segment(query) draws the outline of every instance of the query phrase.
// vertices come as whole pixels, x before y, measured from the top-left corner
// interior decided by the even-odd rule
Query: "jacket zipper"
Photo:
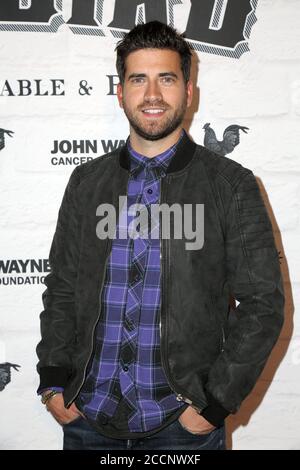
[[[222,324],[221,328],[222,334],[222,343],[221,352],[225,351],[224,350],[225,340],[225,334],[224,329]]]
[[[175,394],[177,401],[183,401],[192,406],[199,412],[202,410],[200,408],[195,406],[191,400],[176,391],[173,382],[167,377],[167,367],[163,355],[162,329],[161,324],[161,313],[163,305],[163,288],[161,292],[162,299],[160,313],[159,329],[160,331],[160,344],[162,364],[168,384]],[[163,276],[163,271],[162,250],[162,244],[163,242],[162,237],[161,218],[160,216],[161,212],[159,212],[159,222],[160,244],[160,262],[161,276]],[[161,178],[160,185],[159,206],[160,208],[162,194],[163,178]],[[167,179],[167,176],[164,178]],[[162,284],[163,287],[163,281]]]

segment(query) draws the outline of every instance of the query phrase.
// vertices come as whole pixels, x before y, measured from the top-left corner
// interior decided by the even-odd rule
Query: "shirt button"
[[[128,366],[124,366],[123,369],[126,373],[129,369]]]
[[[152,192],[154,191],[150,188],[146,191],[150,194],[154,193]]]

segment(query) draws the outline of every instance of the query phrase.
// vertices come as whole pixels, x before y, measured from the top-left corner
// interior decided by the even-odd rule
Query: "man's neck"
[[[130,131],[130,144],[133,149],[137,152],[149,158],[152,158],[162,153],[168,149],[177,142],[181,134],[182,128],[182,126],[166,137],[162,139],[155,141],[146,140],[140,136],[131,128]]]

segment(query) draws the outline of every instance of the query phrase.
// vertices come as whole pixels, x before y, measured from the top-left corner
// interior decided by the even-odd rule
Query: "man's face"
[[[161,139],[167,136],[180,126],[183,120],[186,110],[190,106],[192,99],[192,85],[190,81],[186,84],[183,77],[180,61],[180,56],[176,51],[161,49],[142,49],[129,54],[126,60],[126,69],[124,85],[117,84],[117,93],[119,104],[124,110],[132,129],[140,136],[147,140],[153,141]]]

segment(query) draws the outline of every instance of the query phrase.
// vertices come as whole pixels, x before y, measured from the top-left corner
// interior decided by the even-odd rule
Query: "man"
[[[222,157],[193,142],[182,128],[185,111],[192,104],[193,89],[190,77],[191,51],[183,37],[167,25],[155,21],[134,27],[117,45],[118,101],[130,123],[130,135],[122,148],[77,167],[73,172],[65,191],[50,252],[51,271],[44,280],[47,288],[43,294],[44,310],[41,314],[41,340],[37,347],[39,362],[37,367],[41,380],[39,390],[48,409],[64,429],[64,449],[225,449],[224,420],[231,413],[235,413],[256,382],[278,337],[283,321],[284,297],[278,257],[270,222],[252,171],[226,157]],[[179,236],[165,236],[164,213],[152,217],[152,209],[157,203],[180,209],[174,216],[173,230],[179,229],[183,215],[185,227],[200,222],[203,238],[193,245],[186,231]],[[111,207],[117,209],[113,237],[104,232],[110,221],[105,216]],[[234,311],[229,308],[230,295],[240,303]],[[144,215],[135,226],[132,215]],[[185,209],[193,207],[202,218]]]

